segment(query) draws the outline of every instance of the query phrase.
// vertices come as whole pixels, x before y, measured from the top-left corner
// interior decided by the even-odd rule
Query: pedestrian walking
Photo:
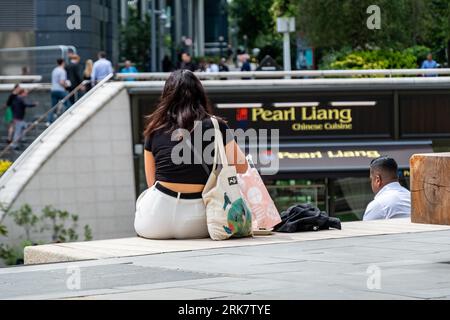
[[[70,63],[65,67],[67,74],[68,79],[70,82],[70,86],[68,91],[71,92],[77,88],[82,82],[83,81],[82,76],[82,67],[80,64],[80,58],[78,55],[74,54],[70,57]],[[78,97],[78,92],[76,92],[72,94],[72,95],[69,99],[71,104],[74,104]]]
[[[52,104],[51,108],[55,107],[62,100],[67,96],[66,88],[70,87],[71,85],[67,78],[67,73],[65,69],[65,61],[60,57],[57,61],[57,66],[53,69],[51,77],[51,100]],[[54,122],[56,118],[56,114],[55,109],[48,113],[47,126]],[[69,101],[65,100],[63,108],[63,112],[69,108]]]
[[[93,62],[91,59],[87,59],[85,63],[85,68],[83,74],[83,80],[86,81],[87,79],[87,83],[85,85],[85,90],[83,91],[87,92],[92,88],[91,81],[91,76],[93,68]]]
[[[17,149],[21,139],[22,139],[23,132],[26,128],[27,124],[24,120],[27,107],[28,108],[37,106],[37,103],[31,103],[27,101],[28,91],[22,88],[20,88],[17,93],[17,94],[13,99],[11,105],[13,115],[14,129],[13,143],[12,146],[15,149]]]
[[[94,63],[92,72],[91,77],[92,86],[104,79],[107,76],[112,73],[113,73],[113,69],[111,61],[109,61],[106,57],[106,53],[102,51],[98,53],[98,60]]]
[[[13,138],[14,130],[14,125],[12,107],[12,103],[21,88],[19,84],[16,84],[13,89],[6,102],[4,106],[6,109],[5,111],[4,120],[8,127],[7,140],[8,143],[11,143]]]

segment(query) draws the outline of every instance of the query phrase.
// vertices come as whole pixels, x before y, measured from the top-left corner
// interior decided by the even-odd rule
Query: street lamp
[[[245,33],[243,36],[244,44],[244,49],[246,53],[247,51],[247,43],[248,37]]]
[[[279,33],[283,33],[283,50],[284,70],[287,71],[291,71],[291,67],[290,44],[290,32],[294,32],[295,30],[295,18],[293,17],[279,17],[281,18],[277,18],[277,30]]]
[[[224,38],[223,36],[219,36],[218,40],[219,40],[220,56],[221,59],[223,56],[223,50],[222,46],[223,44]]]
[[[151,50],[151,72],[156,72],[157,67],[156,58],[156,15],[160,15],[159,16],[160,21],[163,21],[167,20],[167,15],[165,11],[166,10],[156,10],[156,0],[152,0],[151,3],[150,15],[151,17]]]

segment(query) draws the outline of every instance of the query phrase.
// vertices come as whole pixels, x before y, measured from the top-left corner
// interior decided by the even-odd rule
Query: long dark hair
[[[190,70],[177,70],[170,75],[166,82],[158,104],[155,111],[147,117],[147,124],[144,133],[144,137],[150,137],[156,130],[164,129],[170,133],[179,128],[188,130],[192,130],[195,121],[200,121],[210,117],[212,113],[210,105],[204,89],[199,79]]]

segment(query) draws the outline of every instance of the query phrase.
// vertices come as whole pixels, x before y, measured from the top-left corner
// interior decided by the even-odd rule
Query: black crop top
[[[209,176],[206,172],[200,161],[202,161],[201,156],[206,147],[208,147],[207,152],[211,150],[210,158],[214,156],[214,148],[211,144],[214,140],[214,133],[210,131],[206,132],[206,130],[214,128],[211,119],[206,119],[201,122],[202,130],[197,129],[203,136],[201,149],[196,145],[196,141],[194,136],[196,131],[190,132],[190,142],[192,147],[197,151],[195,156],[194,152],[183,139],[176,141],[171,140],[173,134],[165,132],[165,130],[159,130],[153,133],[150,137],[145,139],[145,143],[144,148],[154,155],[156,171],[155,175],[156,181],[176,183],[197,184],[205,184]],[[234,135],[225,122],[218,120],[223,139],[224,145],[234,139]],[[210,173],[213,164],[205,158],[202,162],[207,165]],[[172,160],[172,151],[176,145],[177,147],[173,154],[180,155],[175,161],[176,163]],[[191,157],[184,157],[183,150],[189,150]],[[181,158],[187,160],[182,162]]]

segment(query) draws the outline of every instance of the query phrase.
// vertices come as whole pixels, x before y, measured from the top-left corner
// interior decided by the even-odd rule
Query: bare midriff
[[[175,183],[159,181],[160,184],[165,187],[175,192],[186,193],[195,193],[202,192],[204,188],[204,185],[200,184],[193,184]]]

